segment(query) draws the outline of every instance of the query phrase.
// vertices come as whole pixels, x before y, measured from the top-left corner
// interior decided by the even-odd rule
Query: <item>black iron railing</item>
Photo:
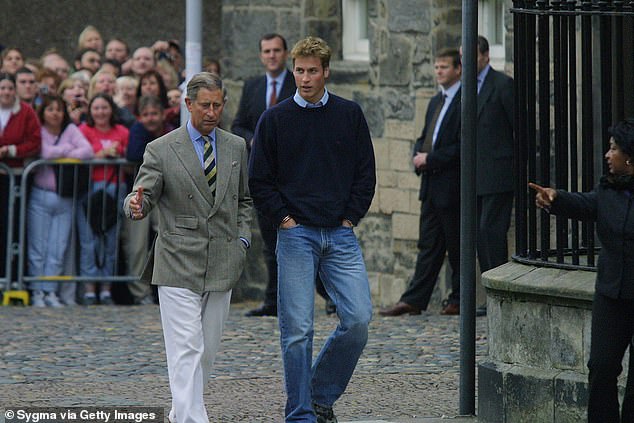
[[[514,260],[530,264],[571,269],[596,270],[596,248],[593,223],[575,221],[549,215],[534,207],[534,193],[527,188],[528,181],[572,191],[590,191],[604,172],[602,155],[607,146],[608,135],[607,128],[613,123],[633,114],[631,77],[634,73],[631,57],[634,53],[634,1],[599,1],[515,0],[513,4],[514,42],[516,157],[516,239]]]

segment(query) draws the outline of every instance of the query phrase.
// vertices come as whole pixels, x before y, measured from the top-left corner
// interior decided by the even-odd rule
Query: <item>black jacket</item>
[[[429,200],[438,208],[459,207],[460,201],[460,154],[461,90],[458,90],[444,116],[439,129],[433,150],[428,155],[426,169],[422,171],[416,170],[416,173],[422,176],[419,198],[422,201]],[[421,150],[428,130],[434,131],[431,122],[435,110],[438,104],[442,99],[442,93],[438,93],[430,100],[425,119],[425,126],[421,135],[417,140],[414,149],[414,155]]]
[[[513,141],[513,112],[514,108],[513,99],[513,80],[505,74],[490,68],[477,98],[477,137],[476,186],[478,195],[484,195],[505,192],[512,192],[514,188],[513,167],[514,146]]]
[[[242,93],[238,110],[231,127],[231,132],[245,139],[249,144],[253,137],[257,123],[261,115],[266,110],[266,75],[265,75],[248,80],[245,84]],[[292,71],[287,72],[277,100],[278,103],[295,94],[296,88]]]
[[[598,271],[596,283],[596,291],[610,298],[617,299],[634,299],[634,215],[633,198],[634,194],[627,190],[617,189],[603,183],[596,187],[594,191],[587,193],[569,193],[558,189],[556,198],[551,207],[551,213],[561,215],[580,220],[587,219],[597,221],[596,231],[601,245],[598,263]]]

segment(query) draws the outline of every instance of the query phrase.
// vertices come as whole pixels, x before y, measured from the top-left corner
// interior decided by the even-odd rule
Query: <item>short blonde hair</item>
[[[78,37],[78,48],[76,49],[80,50],[85,47],[84,44],[87,37],[89,33],[93,32],[97,34],[102,40],[102,44],[103,42],[103,38],[98,30],[95,26],[91,25],[87,25],[81,32]]]
[[[99,70],[94,74],[89,83],[88,94],[88,99],[92,99],[96,93],[95,91],[95,87],[97,82],[98,77],[104,74],[107,74],[111,76],[116,88],[116,76],[109,71],[110,70]]]
[[[329,68],[329,64],[332,52],[327,43],[322,38],[310,36],[297,42],[291,50],[291,55],[294,64],[296,58],[301,57],[315,57],[319,58],[323,68]]]

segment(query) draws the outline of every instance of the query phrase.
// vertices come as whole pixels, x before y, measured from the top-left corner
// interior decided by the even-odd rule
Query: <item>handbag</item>
[[[107,190],[116,172],[113,172],[103,188],[97,190],[88,195],[83,204],[87,220],[96,239],[95,250],[95,264],[99,269],[103,269],[106,263],[107,254],[106,249],[106,238],[107,232],[117,224],[117,200]]]
[[[84,210],[93,233],[97,235],[105,235],[117,222],[117,203],[116,198],[109,193],[107,189],[116,172],[113,173],[103,188],[97,190],[89,194],[84,204]]]
[[[89,166],[82,164],[81,160],[75,159],[59,159],[55,161],[58,163],[56,171],[57,192],[61,197],[68,198],[74,197],[75,193],[79,197],[87,193],[89,186],[90,177],[89,176]],[[57,145],[64,131],[62,131],[57,137],[53,145]],[[73,163],[73,166],[65,166],[61,163]]]

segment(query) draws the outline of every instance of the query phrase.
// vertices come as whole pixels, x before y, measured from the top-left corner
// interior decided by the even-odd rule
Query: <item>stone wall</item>
[[[401,1],[373,0],[368,1],[370,52],[370,62],[350,62],[341,60],[341,4],[339,0],[308,0],[302,1],[280,0],[224,0],[222,7],[223,72],[228,84],[231,102],[226,107],[227,123],[235,113],[244,79],[263,73],[258,56],[258,40],[264,32],[278,32],[288,39],[289,48],[299,39],[308,35],[317,35],[326,40],[333,50],[330,79],[327,86],[333,93],[358,102],[364,110],[373,140],[377,164],[377,191],[369,213],[356,230],[365,255],[374,301],[385,305],[399,299],[414,268],[420,208],[418,197],[420,181],[413,171],[411,157],[414,142],[422,130],[424,115],[429,99],[437,92],[433,70],[433,54],[443,47],[459,47],[461,30],[461,1],[405,0]],[[263,263],[251,260],[246,274],[260,275],[264,268]],[[242,286],[252,285],[251,289],[257,289],[258,281],[247,275]],[[442,283],[441,290],[435,294],[433,302],[438,304],[446,294]],[[258,257],[257,247],[249,254]]]
[[[396,1],[378,0],[370,24],[371,30],[370,77],[371,91],[363,103],[367,116],[369,108],[375,109],[369,114],[376,115],[376,123],[371,126],[377,162],[377,192],[370,212],[371,218],[362,224],[360,230],[369,229],[361,234],[361,239],[375,237],[369,234],[376,230],[376,225],[368,223],[378,221],[383,223],[384,246],[369,257],[365,248],[375,298],[381,305],[396,302],[404,290],[412,273],[416,259],[420,208],[418,197],[420,180],[414,173],[411,160],[414,141],[421,133],[428,101],[437,91],[433,70],[433,55],[444,47],[459,47],[461,30],[461,2],[456,0],[444,1],[430,1],[410,0]],[[439,300],[447,294],[442,292],[437,294]],[[439,302],[432,299],[432,304]]]
[[[596,274],[592,272],[541,268],[513,263],[509,263],[483,274],[483,283],[486,287],[488,299],[488,337],[489,355],[478,365],[478,421],[485,423],[574,423],[585,421],[588,396],[587,377],[587,365],[590,349],[591,309]],[[623,361],[624,370],[619,384],[623,389],[629,358],[627,354]]]

